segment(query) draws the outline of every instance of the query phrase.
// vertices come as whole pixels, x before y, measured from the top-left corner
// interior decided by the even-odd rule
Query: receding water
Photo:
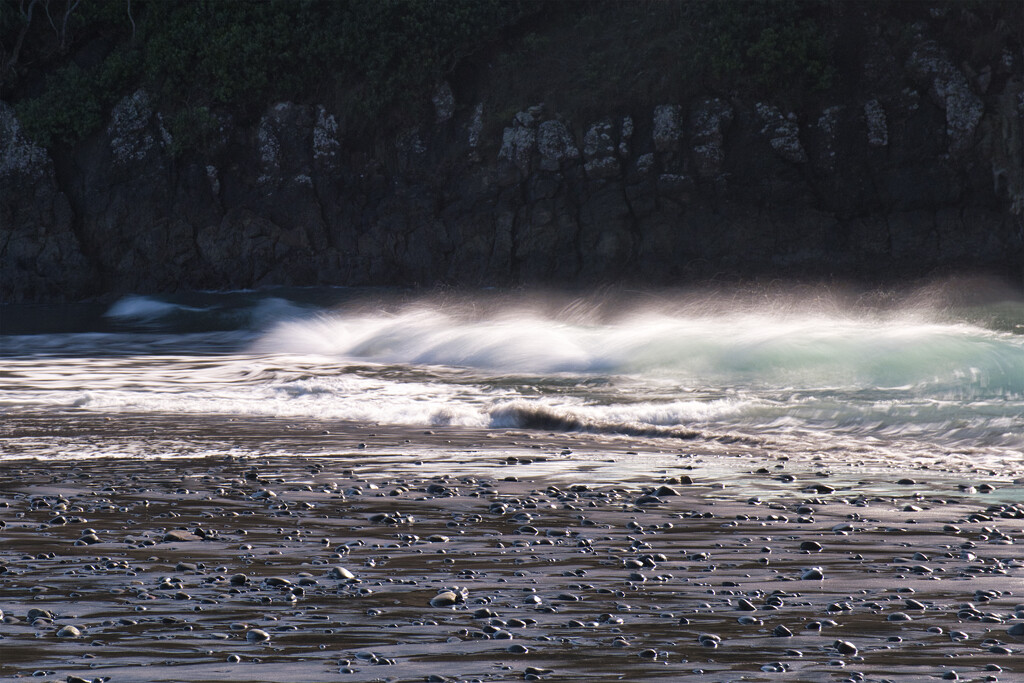
[[[489,292],[423,295],[388,291],[300,290],[184,295],[172,298],[128,297],[106,306],[4,308],[0,408],[7,413],[54,410],[194,416],[206,414],[359,421],[387,425],[567,430],[673,438],[718,434],[759,441],[779,451],[876,452],[898,458],[925,455],[1005,459],[1024,449],[1024,303],[1007,295],[976,302],[949,293],[843,296],[819,290],[782,291],[614,293],[583,297]]]

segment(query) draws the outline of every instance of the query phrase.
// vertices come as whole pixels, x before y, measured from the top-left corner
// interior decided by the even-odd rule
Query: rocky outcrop
[[[115,104],[104,130],[57,161],[25,137],[11,108],[0,103],[0,285],[4,302],[51,301],[110,293],[272,285],[454,285],[584,284],[614,281],[669,284],[722,276],[892,279],[955,270],[985,270],[1020,277],[1024,263],[1024,165],[1022,159],[1024,88],[1020,65],[998,64],[984,74],[967,75],[940,47],[923,40],[896,75],[892,55],[848,97],[795,108],[782,103],[708,94],[581,122],[540,103],[494,122],[479,101],[459,101],[455,93],[476,91],[440,84],[427,119],[371,146],[346,131],[339,114],[320,104],[272,103],[252,123],[238,123],[221,111],[217,142],[205,153],[178,155],[153,98],[141,89]]]
[[[0,101],[0,302],[40,301],[59,301],[87,296],[98,292],[95,280],[95,272],[76,235],[73,212],[66,196],[59,188],[51,160],[44,150],[25,138],[12,108]]]

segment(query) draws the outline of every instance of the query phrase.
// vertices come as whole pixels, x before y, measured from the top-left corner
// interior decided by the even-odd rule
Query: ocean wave
[[[809,388],[846,387],[906,389],[936,396],[1024,396],[1024,338],[961,322],[948,323],[865,316],[806,314],[777,315],[749,313],[708,316],[683,316],[647,311],[608,322],[584,324],[520,313],[467,319],[436,308],[415,308],[394,313],[336,314],[281,323],[260,338],[254,348],[260,353],[308,353],[377,363],[463,367],[502,373],[563,374],[567,373],[663,376],[709,384]]]

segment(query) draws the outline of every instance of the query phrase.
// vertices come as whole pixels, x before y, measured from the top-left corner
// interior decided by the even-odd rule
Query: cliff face
[[[0,102],[0,300],[7,302],[77,299],[109,293],[257,287],[263,285],[456,285],[587,284],[613,281],[670,284],[722,276],[889,279],[971,269],[1021,278],[1024,268],[1024,56],[1005,53],[981,72],[960,64],[934,43],[921,37],[904,60],[880,44],[865,51],[859,88],[794,112],[769,99],[708,94],[594,121],[573,121],[542,104],[527,102],[496,131],[479,93],[503,84],[478,82],[474,99],[460,101],[446,82],[436,90],[433,117],[387,139],[372,152],[346,132],[327,108],[316,104],[272,103],[258,120],[244,125],[224,114],[208,154],[179,156],[152,97],[141,89],[116,104],[103,131],[71,150],[48,153],[25,138],[11,107]]]

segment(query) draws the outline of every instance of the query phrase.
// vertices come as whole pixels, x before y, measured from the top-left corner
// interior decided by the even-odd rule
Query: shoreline
[[[161,451],[176,437],[170,417],[80,415],[79,421],[45,433],[45,420],[15,420],[4,429],[5,452],[48,440],[112,455],[58,462],[25,459],[1,461],[0,622],[0,680],[108,679],[112,681],[381,680],[778,680],[780,674],[809,681],[949,678],[1003,681],[1021,673],[1014,654],[1023,648],[1024,564],[1015,551],[1024,541],[1024,484],[1011,482],[1013,471],[950,472],[843,463],[836,453],[791,457],[734,445],[715,453],[714,444],[511,430],[403,429],[313,422],[175,419],[180,436],[204,447],[222,443],[224,456],[151,460],[115,457],[131,449]],[[240,457],[246,443],[258,454]]]

